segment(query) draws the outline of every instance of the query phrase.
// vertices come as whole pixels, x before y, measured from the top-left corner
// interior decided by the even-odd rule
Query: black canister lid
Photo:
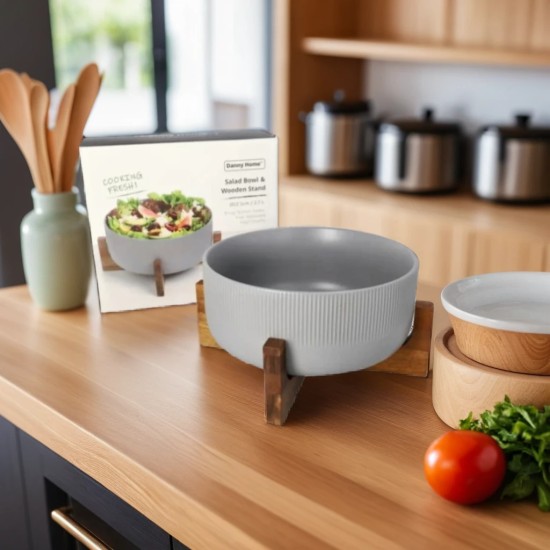
[[[332,101],[319,101],[314,104],[313,110],[316,112],[324,112],[332,114],[365,114],[370,112],[371,106],[369,101],[365,100],[346,101],[344,91],[339,90],[334,93],[334,97]]]
[[[499,125],[493,124],[485,126],[480,130],[480,134],[491,131],[499,134],[504,139],[546,140],[550,140],[550,127],[536,127],[530,126],[530,114],[521,113],[516,115],[515,116],[515,125]]]
[[[380,128],[381,131],[388,130],[398,131],[404,134],[459,134],[462,128],[458,122],[450,121],[439,121],[434,119],[434,110],[430,108],[424,108],[421,118],[409,118],[383,122]]]

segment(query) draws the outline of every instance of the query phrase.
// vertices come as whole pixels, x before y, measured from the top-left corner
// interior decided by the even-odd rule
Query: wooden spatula
[[[47,135],[48,141],[48,148],[55,190],[62,191],[61,171],[62,173],[63,154],[68,131],[75,94],[75,84],[70,84],[65,91],[60,101],[54,126],[49,130]]]
[[[81,71],[77,79],[75,87],[75,92],[70,120],[63,150],[63,156],[61,172],[61,186],[63,191],[70,191],[75,175],[75,169],[78,159],[80,144],[86,123],[98,94],[101,83],[101,76],[99,72],[97,64],[91,63],[84,67]]]
[[[30,98],[30,92],[34,83],[38,82],[33,79],[26,73],[22,72],[24,73],[20,73],[20,76],[23,83],[28,93],[28,94]]]
[[[41,178],[37,160],[32,118],[28,92],[20,75],[11,69],[2,69],[0,73],[0,119],[22,152],[28,164],[34,184],[40,192],[46,192],[45,185]]]
[[[31,111],[36,152],[37,165],[42,183],[46,191],[52,193],[56,191],[53,180],[47,144],[47,128],[49,105],[50,104],[49,93],[46,87],[42,82],[34,81],[30,90],[30,99]]]

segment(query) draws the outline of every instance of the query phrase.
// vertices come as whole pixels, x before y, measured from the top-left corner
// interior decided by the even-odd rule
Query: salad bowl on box
[[[163,274],[171,274],[184,271],[199,264],[205,251],[212,243],[212,214],[203,199],[185,196],[179,190],[168,194],[161,195],[151,192],[146,199],[131,198],[118,201],[117,206],[106,215],[104,224],[107,245],[110,256],[119,267],[136,274],[153,275],[155,261],[161,261]]]

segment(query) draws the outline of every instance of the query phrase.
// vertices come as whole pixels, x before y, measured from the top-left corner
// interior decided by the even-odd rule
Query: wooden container
[[[483,411],[493,409],[494,405],[508,395],[514,404],[539,406],[550,405],[550,376],[508,372],[483,365],[470,359],[460,351],[452,328],[447,328],[438,334],[434,342],[433,359],[433,375],[432,398],[434,409],[439,418],[452,428],[457,428],[460,420],[466,417],[471,411],[476,417]]]
[[[536,375],[550,375],[550,272],[492,272],[469,277],[455,281],[445,287],[441,294],[442,305],[449,315],[458,347],[463,354],[480,364],[512,372]]]
[[[508,371],[519,373],[539,375],[550,375],[550,334],[524,333],[490,328],[468,322],[449,314],[449,316],[456,338],[457,345],[463,354],[481,364]]]

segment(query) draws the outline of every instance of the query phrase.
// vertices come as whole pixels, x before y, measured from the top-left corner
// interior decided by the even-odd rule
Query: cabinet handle
[[[104,545],[100,540],[77,522],[69,515],[71,511],[71,507],[63,507],[51,511],[51,519],[72,536],[86,548],[90,550],[111,550],[108,546]]]

